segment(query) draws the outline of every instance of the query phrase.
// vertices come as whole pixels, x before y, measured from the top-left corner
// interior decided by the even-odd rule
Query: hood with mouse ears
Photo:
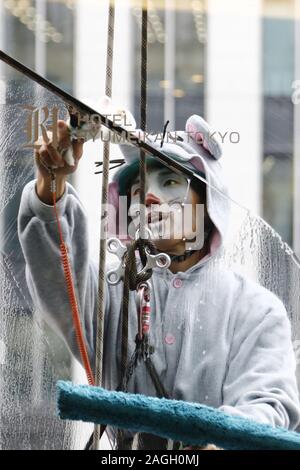
[[[185,131],[177,131],[173,133],[167,133],[162,148],[161,145],[161,136],[157,135],[146,135],[145,140],[149,144],[174,158],[184,165],[197,171],[201,176],[205,175],[206,184],[207,206],[207,212],[214,226],[210,238],[210,253],[211,255],[219,249],[226,235],[230,208],[230,203],[228,197],[228,191],[222,173],[222,169],[219,160],[222,155],[222,151],[220,143],[215,139],[209,126],[203,118],[197,115],[193,115],[187,120]],[[120,182],[127,173],[131,165],[135,164],[139,156],[139,152],[137,148],[129,143],[121,143],[120,147],[126,163],[116,172],[109,186],[109,204],[114,207],[116,220],[118,221],[120,186]],[[109,224],[108,231],[112,234],[124,239],[124,232],[118,228]],[[136,133],[141,137],[141,131],[137,129]],[[109,221],[113,220],[109,217]]]

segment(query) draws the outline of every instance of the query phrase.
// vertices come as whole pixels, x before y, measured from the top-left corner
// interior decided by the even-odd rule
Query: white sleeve
[[[36,193],[35,181],[32,181],[25,186],[22,195],[18,218],[18,233],[26,264],[26,280],[35,306],[42,317],[57,333],[65,339],[73,354],[80,360],[73,324],[71,311],[61,259],[59,235],[53,207],[41,202]],[[64,240],[67,245],[77,299],[90,359],[92,365],[94,361],[98,277],[96,264],[90,259],[89,254],[86,214],[75,190],[71,185],[67,182],[65,193],[57,203]]]
[[[247,298],[246,306],[241,300],[237,306],[242,312],[237,321],[226,375],[223,387],[223,405],[220,409],[225,412],[250,418],[263,423],[295,429],[299,423],[300,415],[298,392],[295,373],[295,358],[292,346],[291,335],[291,328],[287,313],[281,301],[270,292],[265,289],[263,295],[253,295]]]

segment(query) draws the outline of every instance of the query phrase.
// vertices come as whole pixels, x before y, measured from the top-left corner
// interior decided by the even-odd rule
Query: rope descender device
[[[107,240],[107,249],[109,253],[116,255],[119,259],[119,263],[117,267],[112,269],[107,272],[106,276],[107,282],[111,285],[116,285],[123,279],[124,279],[126,263],[126,256],[128,253],[128,249],[117,237],[113,237]],[[161,269],[166,269],[170,266],[171,262],[171,258],[168,254],[164,253],[155,254],[151,253],[149,246],[145,245],[144,248],[144,254],[146,262],[142,269],[137,274],[138,276],[142,276],[148,272],[153,268],[157,267]],[[139,230],[137,230],[135,243],[138,243],[138,238]]]
[[[121,280],[124,276],[125,268],[125,262],[124,258],[127,251],[127,247],[117,238],[113,237],[107,240],[107,251],[112,254],[116,255],[119,259],[119,264],[117,268],[109,270],[106,275],[107,282],[111,285],[117,285]]]

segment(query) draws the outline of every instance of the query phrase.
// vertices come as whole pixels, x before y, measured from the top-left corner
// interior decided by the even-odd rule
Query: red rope
[[[60,241],[60,249],[66,284],[72,313],[73,323],[75,331],[76,339],[82,361],[87,377],[89,385],[94,385],[94,379],[88,355],[80,318],[80,317],[71,269],[68,254],[68,249],[64,241],[56,203],[56,191],[54,187],[52,187],[53,201],[53,205],[57,223]],[[56,181],[52,180],[52,184],[54,185]]]

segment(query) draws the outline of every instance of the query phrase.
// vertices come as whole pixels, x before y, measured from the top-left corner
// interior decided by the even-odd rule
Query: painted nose
[[[150,206],[152,204],[160,204],[161,202],[159,198],[152,193],[148,192],[146,195],[145,200],[145,204],[146,206]]]

